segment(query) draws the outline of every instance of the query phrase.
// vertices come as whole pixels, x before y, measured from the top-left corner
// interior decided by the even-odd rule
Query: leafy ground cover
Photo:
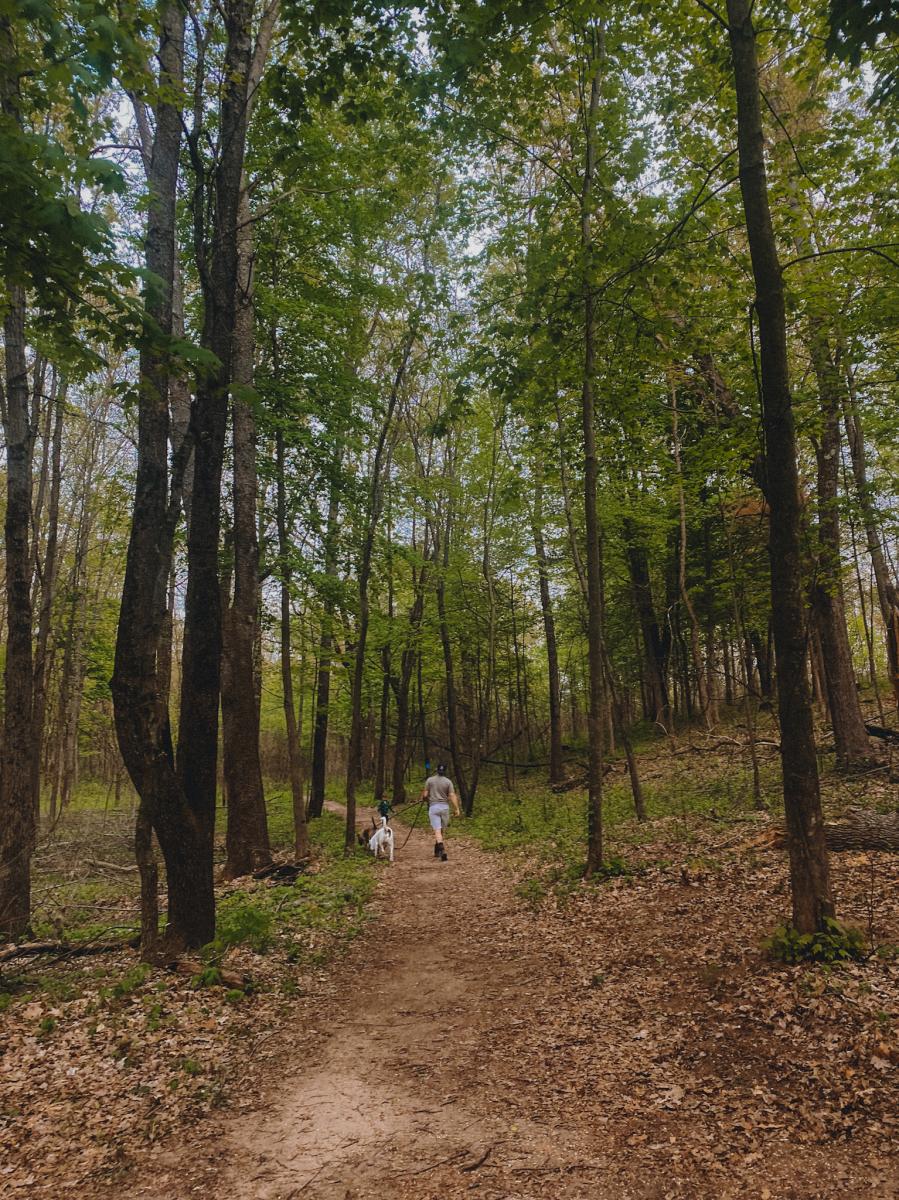
[[[857,955],[807,962],[781,928],[790,904],[784,852],[771,844],[780,806],[773,750],[762,765],[764,811],[756,810],[739,729],[643,745],[639,755],[650,819],[635,821],[627,778],[617,762],[606,787],[607,870],[594,881],[584,882],[584,793],[555,794],[521,771],[508,791],[500,770],[486,777],[473,819],[452,823],[449,871],[463,871],[470,957],[483,959],[483,971],[472,972],[452,917],[448,942],[466,969],[470,1029],[460,1028],[460,1052],[415,1064],[416,1077],[513,1128],[525,1112],[558,1112],[605,1172],[621,1169],[623,1181],[665,1173],[670,1196],[759,1194],[762,1179],[773,1196],[887,1195],[896,1174],[895,1076],[899,1061],[899,867],[893,854],[849,853],[832,856],[840,918],[857,933]],[[329,812],[313,826],[317,862],[295,885],[248,881],[221,887],[219,935],[190,976],[142,967],[133,952],[2,964],[0,1002],[4,1051],[0,1106],[0,1189],[29,1196],[119,1194],[152,1147],[181,1179],[185,1121],[203,1138],[207,1120],[221,1109],[239,1115],[270,1096],[273,1084],[323,1052],[358,983],[377,997],[381,976],[368,980],[367,938],[342,968],[334,963],[365,929],[378,885],[406,879],[394,936],[408,939],[412,965],[434,916],[427,875],[389,870],[363,853],[344,859],[342,816]],[[75,806],[41,847],[37,885],[41,926],[77,942],[132,931],[137,880],[130,863],[130,811]],[[825,774],[825,807],[833,816],[858,803],[886,809],[896,806],[896,786],[883,774],[852,778]],[[412,1175],[397,1196],[463,1195],[473,1178],[439,1171],[426,1185]],[[431,862],[422,812],[412,802],[397,819],[419,829],[400,857],[404,868]],[[286,852],[292,831],[288,794],[275,788],[270,794],[273,841]],[[481,995],[496,963],[516,981],[509,995]],[[535,1196],[562,1195],[538,1173],[528,1182]],[[795,1146],[827,1177],[812,1188]]]
[[[0,1106],[0,1190],[31,1196],[54,1186],[60,1194],[77,1193],[89,1179],[121,1169],[135,1146],[162,1139],[186,1120],[195,1121],[234,1095],[260,1046],[289,1016],[291,1004],[327,981],[327,964],[362,931],[379,870],[365,854],[344,858],[342,819],[327,812],[313,827],[315,862],[292,886],[245,879],[220,888],[217,941],[203,953],[200,970],[187,975],[139,965],[131,948],[94,958],[61,954],[55,959],[15,959],[1,965],[0,990],[3,1060]],[[136,875],[129,870],[131,813],[99,812],[78,805],[61,823],[40,852],[37,885],[40,918],[36,934],[63,933],[73,948],[94,938],[127,937],[134,929]],[[274,845],[284,846],[291,819],[285,799],[272,799]],[[241,987],[219,985],[223,968],[230,983],[238,976]]]

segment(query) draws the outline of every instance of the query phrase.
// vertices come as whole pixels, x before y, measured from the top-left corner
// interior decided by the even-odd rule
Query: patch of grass
[[[260,884],[250,890],[234,892],[219,902],[216,938],[204,951],[204,961],[210,968],[218,967],[231,946],[246,945],[259,954],[280,948],[291,963],[321,965],[365,927],[366,909],[376,882],[376,864],[368,853],[344,856],[344,822],[339,814],[327,812],[309,824],[314,857],[313,868],[290,884]],[[272,830],[293,833],[289,793],[275,795],[269,811]]]
[[[151,974],[151,969],[146,963],[138,963],[127,971],[121,979],[111,987],[110,992],[111,996],[116,999],[126,998],[142,987]]]

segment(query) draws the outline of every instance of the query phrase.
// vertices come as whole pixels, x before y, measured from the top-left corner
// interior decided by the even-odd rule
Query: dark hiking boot
[[[445,862],[448,861],[448,856],[445,848],[441,848],[441,853],[440,855],[441,861]]]
[[[436,858],[440,857],[442,850],[442,844],[435,841],[434,846],[434,857]]]

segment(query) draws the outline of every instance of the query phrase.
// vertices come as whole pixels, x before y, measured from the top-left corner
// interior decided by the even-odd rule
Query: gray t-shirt
[[[451,794],[454,790],[450,779],[442,775],[433,775],[426,780],[425,786],[427,790],[429,805],[440,803],[449,804]]]

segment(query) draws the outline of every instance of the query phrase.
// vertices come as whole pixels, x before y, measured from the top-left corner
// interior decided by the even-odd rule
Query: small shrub
[[[219,910],[215,939],[202,950],[203,959],[212,967],[219,965],[230,948],[243,944],[249,945],[256,953],[265,953],[271,943],[273,918],[271,913],[248,898],[239,897]]]
[[[764,941],[763,945],[769,956],[778,961],[793,965],[803,962],[831,963],[851,960],[860,961],[867,958],[863,935],[860,930],[850,927],[845,927],[832,918],[826,918],[824,929],[813,934],[801,934],[791,925],[784,925],[777,928],[771,936]]]
[[[598,880],[609,880],[615,878],[629,878],[637,874],[636,870],[619,855],[610,855],[595,874],[594,878]]]
[[[149,1006],[146,1017],[147,1029],[151,1032],[156,1032],[162,1027],[165,1019],[165,1012],[162,1003],[158,1001],[154,1001]]]
[[[534,909],[538,908],[546,896],[546,889],[540,878],[530,877],[521,881],[515,888],[515,894]]]
[[[195,989],[199,989],[211,987],[221,986],[222,982],[222,974],[220,969],[214,965],[209,965],[191,978],[190,986]]]
[[[112,998],[120,999],[129,996],[145,983],[150,973],[149,964],[140,963],[129,969],[126,973],[111,989]]]

